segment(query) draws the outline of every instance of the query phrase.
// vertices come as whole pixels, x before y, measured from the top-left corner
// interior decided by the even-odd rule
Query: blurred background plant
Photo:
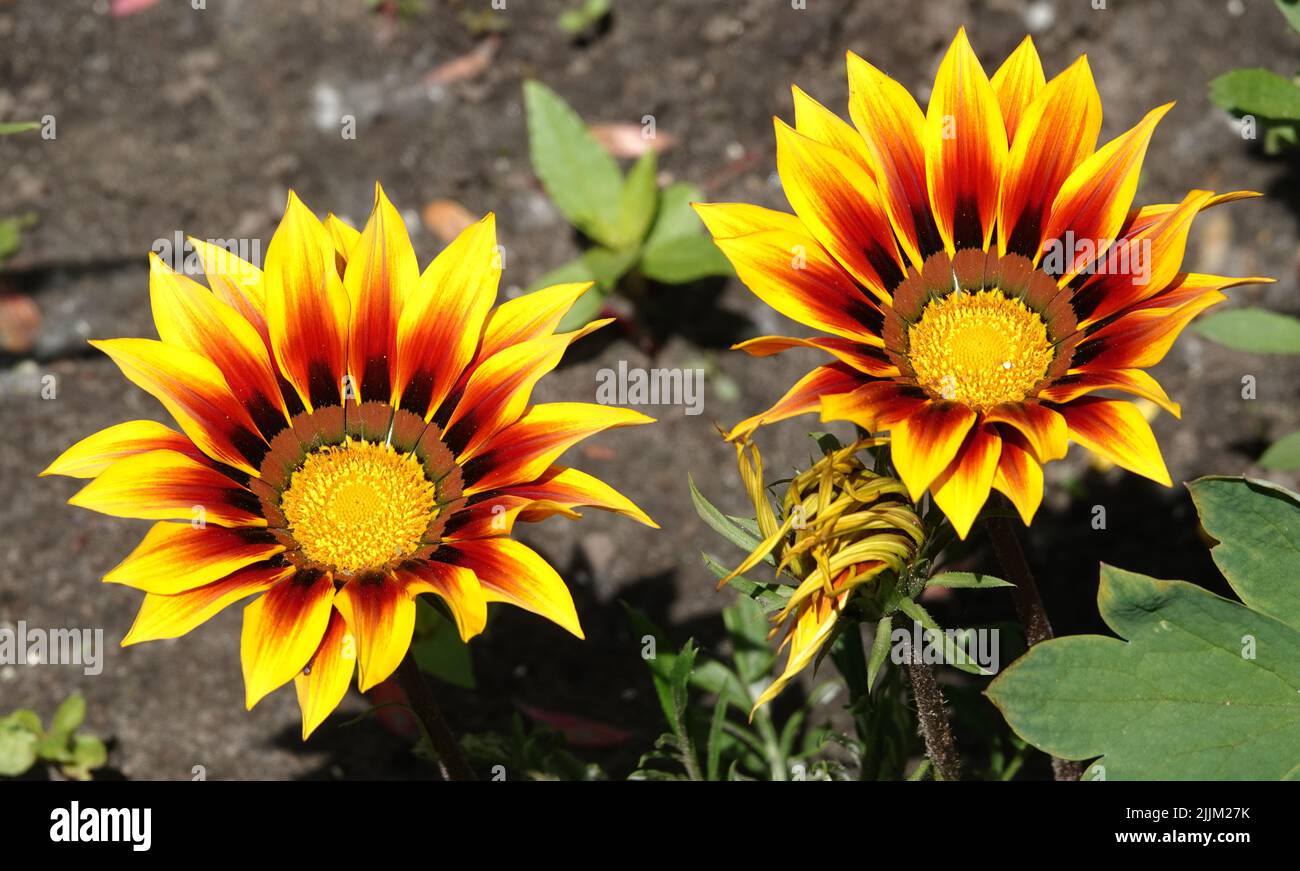
[[[0,719],[0,778],[22,777],[40,768],[45,775],[56,772],[65,779],[91,780],[94,770],[106,765],[108,755],[107,748],[99,738],[79,731],[86,715],[86,701],[79,692],[67,698],[57,709],[47,730],[36,712],[28,709],[19,709]]]
[[[1211,81],[1209,92],[1212,103],[1238,117],[1243,137],[1256,140],[1263,133],[1262,146],[1266,154],[1275,155],[1294,148],[1300,143],[1300,77],[1293,72],[1291,79],[1263,67],[1234,69]],[[1300,0],[1273,0],[1294,32],[1300,32]]]

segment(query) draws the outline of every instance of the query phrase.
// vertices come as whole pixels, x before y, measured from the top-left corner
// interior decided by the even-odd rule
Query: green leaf
[[[571,36],[575,36],[598,23],[609,14],[611,7],[611,0],[586,0],[579,7],[566,10],[560,14],[557,20],[558,27]]]
[[[1263,468],[1278,470],[1291,470],[1300,469],[1300,430],[1286,436],[1273,443],[1256,462]]]
[[[56,736],[62,736],[66,741],[84,721],[86,710],[86,703],[83,695],[78,692],[68,697],[57,709],[51,722],[49,733]]]
[[[1203,336],[1233,349],[1255,353],[1300,354],[1300,319],[1260,308],[1240,308],[1206,316],[1195,322],[1192,327]]]
[[[722,253],[705,233],[703,225],[690,204],[703,199],[703,194],[691,184],[678,183],[666,187],[661,194],[658,214],[645,243],[640,267],[643,274],[649,279],[667,284],[683,284],[711,276],[732,274],[732,268]]]
[[[931,577],[926,583],[926,587],[942,587],[954,589],[987,589],[1005,587],[1014,587],[1015,585],[1007,581],[993,576],[975,573],[959,572],[947,572]]]
[[[0,777],[14,777],[22,775],[34,765],[37,759],[37,749],[38,736],[30,730],[19,724],[9,723],[0,726]]]
[[[930,614],[919,603],[903,595],[897,601],[899,610],[926,629],[941,636],[944,663],[967,673],[979,675],[988,675],[992,673],[975,662],[974,658],[943,630]]]
[[[793,592],[793,587],[785,584],[760,584],[742,576],[735,576],[727,584],[756,602],[768,614],[782,609],[788,601]],[[715,556],[704,552],[703,558],[706,565],[719,581],[731,572]]]
[[[653,151],[647,151],[630,169],[620,192],[619,213],[618,248],[623,249],[640,245],[650,228],[655,215],[659,197],[657,178],[657,154]]]
[[[591,248],[583,254],[583,261],[590,272],[592,278],[605,293],[611,292],[616,286],[620,278],[628,272],[637,261],[638,249],[615,250],[604,248]]]
[[[751,684],[768,674],[775,657],[767,638],[771,627],[760,605],[748,597],[742,597],[723,610],[723,620],[733,647],[732,657],[741,680],[747,684]]]
[[[868,689],[874,685],[876,677],[887,658],[891,648],[892,616],[883,616],[877,623],[867,666],[867,683]]]
[[[0,124],[0,135],[7,135],[39,129],[41,126],[40,122],[6,122]]]
[[[1210,100],[1225,110],[1238,114],[1258,116],[1265,119],[1300,121],[1300,90],[1289,79],[1262,68],[1232,70],[1214,79],[1210,84]]]
[[[695,646],[693,640],[688,640],[678,653],[672,667],[668,681],[671,702],[670,721],[679,737],[686,734],[686,718],[690,680],[698,650]]]
[[[1201,478],[1187,484],[1205,531],[1219,542],[1210,550],[1214,561],[1235,592],[1248,607],[1277,619],[1300,631],[1300,584],[1296,569],[1300,566],[1300,497],[1278,486],[1255,480],[1214,476]]]
[[[723,730],[725,724],[728,707],[728,701],[726,697],[720,695],[717,699],[712,713],[706,748],[706,781],[719,781],[720,764],[724,747],[726,743]]]
[[[1276,4],[1292,28],[1297,31],[1300,31],[1300,0],[1275,0]]]
[[[698,514],[710,528],[747,553],[751,552],[761,544],[761,539],[750,533],[710,503],[697,488],[692,477],[688,472],[688,483],[693,504]]]
[[[0,727],[15,726],[26,729],[38,735],[44,732],[40,718],[34,711],[27,709],[18,709],[0,720]]]
[[[411,646],[412,655],[421,671],[456,686],[472,689],[476,686],[470,649],[460,638],[455,626],[424,598],[416,598],[417,616],[416,636]]]
[[[1053,639],[1034,646],[985,690],[1015,732],[1036,747],[1061,758],[1080,760],[1100,756],[1097,766],[1108,780],[1142,779],[1169,780],[1271,779],[1300,777],[1300,691],[1300,632],[1281,622],[1183,581],[1162,581],[1104,565],[1098,599],[1101,616],[1120,639],[1090,635]]]
[[[546,191],[561,213],[581,232],[600,243],[616,247],[619,223],[619,205],[622,177],[615,161],[597,142],[582,119],[553,91],[539,82],[531,80],[524,83],[524,98],[533,168]]]

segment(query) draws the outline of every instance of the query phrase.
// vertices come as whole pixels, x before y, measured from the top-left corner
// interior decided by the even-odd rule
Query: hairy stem
[[[961,767],[960,759],[951,730],[944,700],[931,666],[922,661],[921,651],[913,651],[910,641],[910,634],[903,634],[901,644],[901,653],[916,706],[920,731],[925,743],[927,754],[940,780],[953,781],[960,779]]]
[[[396,671],[398,682],[406,696],[412,710],[420,722],[438,757],[438,763],[444,779],[454,781],[467,781],[476,779],[475,774],[437,705],[432,689],[409,651]]]
[[[1054,637],[1036,582],[1028,564],[1019,540],[1009,520],[1004,517],[988,517],[986,523],[995,553],[1007,577],[1014,585],[1014,600],[1019,619],[1025,630],[1028,644],[1032,646]],[[1051,757],[1055,779],[1059,781],[1077,781],[1082,775],[1082,763]]]

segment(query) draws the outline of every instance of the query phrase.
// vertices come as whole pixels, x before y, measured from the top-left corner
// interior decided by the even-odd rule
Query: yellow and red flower
[[[1102,106],[1085,56],[1048,82],[1028,37],[989,79],[960,30],[942,62],[925,114],[902,86],[856,55],[848,54],[851,126],[795,87],[795,128],[776,120],[778,172],[795,215],[746,204],[699,204],[696,209],[748,288],[776,310],[827,335],[809,339],[765,335],[736,346],[757,357],[805,346],[835,357],[800,380],[772,408],[733,427],[728,438],[743,439],[761,425],[811,412],[891,435],[893,461],[913,500],[928,491],[964,538],[993,488],[1007,495],[1028,525],[1042,500],[1042,465],[1064,456],[1071,440],[1115,464],[1168,486],[1171,481],[1152,431],[1134,403],[1097,394],[1109,390],[1147,399],[1178,416],[1180,408],[1145,370],[1160,361],[1191,318],[1222,299],[1225,287],[1269,279],[1224,277],[1180,271],[1191,220],[1204,208],[1256,194],[1192,191],[1179,203],[1131,207],[1147,145],[1168,104],[1097,150]]]
[[[332,215],[323,224],[294,194],[267,249],[264,271],[218,247],[191,239],[207,274],[210,291],[151,257],[150,297],[159,340],[129,338],[95,342],[135,384],[161,401],[182,431],[147,420],[125,422],[86,438],[63,453],[44,473],[94,479],[69,502],[113,516],[158,520],[137,548],[104,578],[145,591],[144,603],[123,645],[184,635],[235,601],[263,594],[245,608],[241,649],[248,707],[293,678],[308,736],[341,701],[356,669],[363,692],[388,677],[405,656],[412,637],[416,597],[427,592],[441,598],[466,641],[484,629],[489,602],[504,602],[529,610],[583,637],[572,598],[562,579],[538,554],[510,537],[514,524],[594,506],[655,526],[629,499],[587,473],[555,464],[564,450],[600,430],[652,421],[636,411],[586,403],[529,403],[532,390],[572,342],[608,321],[565,334],[554,330],[587,284],[559,285],[494,306],[501,266],[492,214],[462,232],[421,274],[401,218],[378,186],[374,210],[360,233]]]

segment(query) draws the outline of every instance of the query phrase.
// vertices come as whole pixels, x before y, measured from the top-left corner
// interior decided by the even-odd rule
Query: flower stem
[[[475,774],[437,705],[432,689],[409,651],[396,671],[397,680],[409,703],[412,710],[420,722],[438,757],[438,761],[444,780],[457,781],[467,781],[476,779]]]
[[[927,755],[932,763],[939,779],[947,781],[960,780],[961,762],[951,730],[944,700],[931,666],[923,661],[921,651],[912,650],[908,633],[903,635],[901,654],[916,705],[919,727],[926,746]]]
[[[987,517],[986,524],[997,558],[1009,580],[1014,583],[1014,600],[1018,616],[1025,630],[1028,644],[1032,646],[1054,637],[1036,582],[1028,564],[1019,540],[1009,520],[1004,517]],[[1082,774],[1082,766],[1079,762],[1051,757],[1055,779],[1059,781],[1078,781]]]

